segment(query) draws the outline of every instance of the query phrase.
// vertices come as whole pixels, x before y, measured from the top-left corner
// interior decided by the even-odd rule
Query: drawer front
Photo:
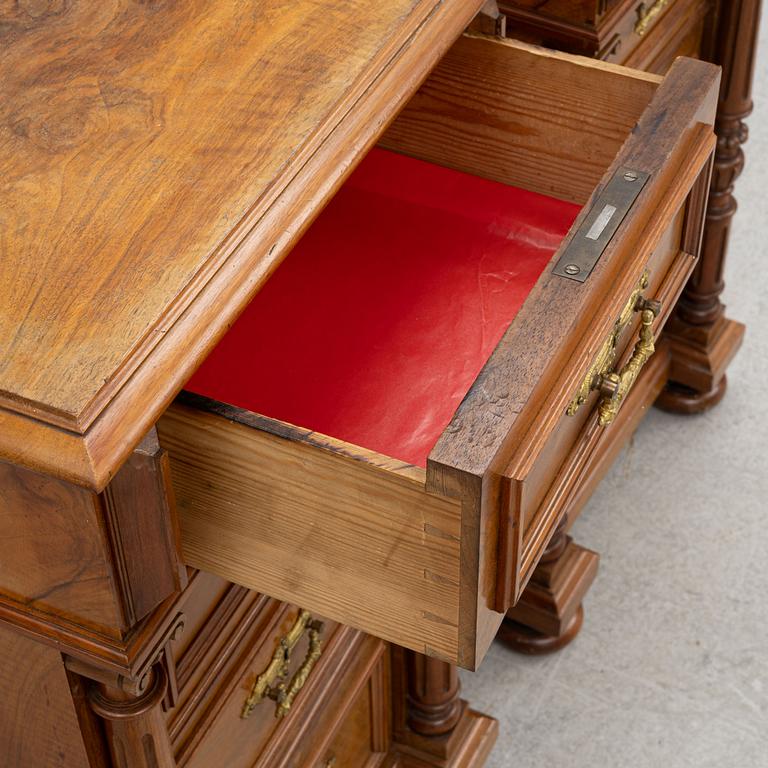
[[[547,2],[545,10],[523,0],[513,2],[499,2],[500,9],[508,18],[507,35],[512,38],[578,54],[593,56],[602,60],[659,73],[665,73],[677,56],[699,57],[706,16],[713,11],[713,0],[624,0],[614,3],[601,14],[590,13],[572,3],[565,4],[558,8]]]
[[[641,37],[634,35],[637,39],[635,45],[621,45],[609,60],[619,62],[626,66],[633,67],[656,73],[665,73],[678,56],[700,57],[702,53],[702,46],[706,20],[713,10],[714,4],[711,0],[677,0],[665,13],[663,17],[652,24],[646,34]]]
[[[221,649],[214,665],[220,666],[215,676],[206,676],[200,680],[184,703],[179,718],[185,721],[182,729],[174,719],[171,728],[179,765],[200,766],[225,765],[229,768],[252,765],[271,739],[294,718],[294,710],[300,710],[307,691],[315,685],[313,679],[329,665],[322,653],[337,633],[337,624],[324,621],[321,628],[300,609],[270,601],[271,620],[252,622],[246,617],[224,637],[233,647]]]
[[[711,8],[709,0],[635,0],[625,5],[620,16],[600,30],[601,44],[598,56],[604,60],[645,69],[639,62],[649,64],[659,57],[662,51],[678,44],[696,30],[699,41],[703,25],[703,19]],[[684,51],[688,54],[698,53],[698,45],[694,51]],[[667,70],[655,68],[651,71],[663,72]],[[671,65],[673,59],[667,58],[667,66]]]
[[[373,768],[383,760],[389,749],[390,713],[388,705],[388,679],[385,669],[385,659],[382,658],[372,672],[370,680],[366,683],[353,702],[338,730],[319,762],[315,763],[311,768]]]
[[[389,748],[388,707],[388,659],[384,643],[354,630],[329,623],[323,631],[323,651],[306,676],[308,654],[303,642],[296,643],[287,679],[302,681],[301,690],[284,714],[276,716],[279,703],[267,696],[244,717],[244,704],[252,693],[259,675],[268,669],[271,658],[280,641],[291,636],[298,610],[286,606],[278,627],[285,634],[263,633],[250,640],[258,649],[234,669],[230,681],[219,690],[215,704],[208,705],[196,728],[199,736],[177,756],[179,766],[286,768],[312,768],[331,756],[344,759],[351,755],[365,754],[366,759],[372,759]],[[359,712],[364,706],[370,717],[365,745],[361,742]],[[330,743],[342,728],[345,732],[336,745]]]
[[[695,266],[696,260],[692,253],[700,236],[701,218],[692,211],[706,199],[709,174],[704,172],[697,183],[690,203],[678,212],[644,267],[620,312],[614,315],[614,323],[595,353],[590,346],[586,359],[581,349],[577,353],[581,369],[581,378],[564,412],[551,408],[553,423],[548,430],[536,425],[526,451],[519,454],[505,469],[502,483],[508,515],[506,525],[502,524],[498,592],[501,606],[512,607],[519,597],[563,515],[571,511],[581,486],[588,477],[593,456],[603,451],[603,444],[614,441],[613,430],[623,430],[618,417],[633,407],[631,397],[635,386],[643,390],[642,373],[655,367],[656,347],[663,327]],[[656,315],[647,317],[654,348],[647,350],[640,338],[642,310],[646,300],[657,302]],[[618,396],[600,393],[597,377],[604,377],[621,374],[624,384]]]
[[[648,299],[662,299],[664,309],[652,326],[657,334],[697,255],[714,136],[711,129],[717,98],[717,69],[701,62],[678,61],[665,79],[595,61],[546,51],[505,40],[466,36],[455,45],[384,136],[383,146],[436,164],[583,205],[583,211],[430,453],[425,470],[348,443],[238,408],[192,396],[171,407],[158,426],[161,442],[170,453],[186,563],[395,643],[473,669],[481,662],[507,607],[515,601],[564,508],[581,453],[594,451],[595,396],[591,396],[574,417],[565,417],[568,405],[642,275],[648,272]],[[599,243],[600,258],[582,282],[554,272],[557,260],[590,234],[603,207],[600,194],[620,168],[634,169],[648,178],[616,230]],[[634,316],[616,342],[615,361],[620,367],[633,348],[638,321]]]

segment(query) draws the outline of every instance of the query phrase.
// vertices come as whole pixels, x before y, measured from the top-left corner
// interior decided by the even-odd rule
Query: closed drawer
[[[381,144],[340,192],[190,384],[197,394],[183,396],[158,423],[161,441],[170,454],[187,563],[401,645],[474,669],[480,662],[506,609],[515,602],[562,514],[588,454],[600,445],[598,393],[586,391],[580,408],[566,412],[607,341],[617,371],[634,355],[641,313],[624,309],[642,280],[644,298],[662,301],[651,330],[657,334],[694,264],[699,244],[714,137],[711,128],[717,96],[718,70],[704,63],[680,59],[664,79],[598,62],[496,39],[466,36],[457,43],[383,137]],[[636,183],[642,187],[624,215],[612,190]],[[591,252],[601,254],[595,265],[569,277],[564,269]]]
[[[312,764],[311,768],[374,768],[382,763],[389,751],[391,725],[390,720],[389,693],[388,654],[383,654],[373,669],[362,688],[352,702],[330,743],[322,751],[322,759]]]
[[[713,11],[713,0],[622,0],[600,10],[595,3],[588,9],[583,4],[565,3],[548,3],[544,5],[526,0],[512,0],[499,3],[500,9],[507,17],[507,33],[510,37],[584,55],[591,55],[603,60],[640,68],[655,72],[664,72],[671,64],[675,55],[699,55],[705,17]]]
[[[218,626],[218,631],[206,645],[211,651],[192,655],[199,669],[193,680],[180,687],[180,702],[170,714],[169,730],[174,743],[178,765],[197,768],[252,766],[280,733],[293,727],[293,722],[317,697],[318,682],[332,672],[341,647],[348,643],[350,630],[341,629],[334,622],[320,621],[294,606],[280,604],[255,595],[256,601],[262,601],[260,608],[250,604],[254,617],[245,613],[233,627]]]

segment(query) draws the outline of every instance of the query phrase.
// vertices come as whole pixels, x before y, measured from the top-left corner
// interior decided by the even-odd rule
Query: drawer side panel
[[[427,494],[421,481],[298,441],[283,438],[209,413],[175,404],[157,426],[164,446],[169,450],[182,532],[182,546],[186,563],[250,588],[301,606],[400,645],[448,660],[457,660],[461,532],[461,507],[459,502]]]

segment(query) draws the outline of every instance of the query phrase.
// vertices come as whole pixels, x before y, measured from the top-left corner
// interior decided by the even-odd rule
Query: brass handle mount
[[[621,405],[644,365],[655,351],[652,327],[655,318],[661,311],[660,301],[646,299],[642,293],[648,285],[648,275],[646,271],[641,278],[609,335],[600,349],[582,382],[580,388],[569,404],[566,414],[574,416],[591,392],[597,390],[601,396],[598,408],[598,421],[601,426],[607,426],[615,419]],[[631,320],[635,312],[641,312],[640,336],[630,359],[619,372],[613,370],[616,354],[616,348],[620,336]]]
[[[599,388],[602,395],[598,410],[598,421],[601,426],[607,426],[613,422],[617,416],[622,403],[634,384],[642,368],[653,354],[655,350],[652,326],[659,309],[646,308],[641,310],[640,338],[636,344],[630,359],[619,373],[611,373],[600,377]]]
[[[269,665],[258,677],[244,703],[241,715],[244,719],[248,717],[259,703],[267,698],[276,702],[275,717],[279,719],[288,713],[297,695],[306,682],[315,664],[322,654],[322,639],[320,635],[323,628],[323,623],[313,619],[308,611],[301,610],[292,628],[278,643]],[[285,678],[288,674],[291,657],[291,653],[306,631],[310,643],[305,659],[289,683],[285,684]]]
[[[664,10],[669,5],[671,0],[656,0],[648,8],[646,3],[641,3],[638,7],[637,12],[638,18],[635,24],[634,30],[637,35],[641,37],[647,33],[657,18]]]

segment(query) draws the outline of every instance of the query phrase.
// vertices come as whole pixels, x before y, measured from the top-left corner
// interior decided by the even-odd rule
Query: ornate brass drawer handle
[[[592,391],[599,390],[602,396],[598,408],[600,426],[607,426],[614,420],[623,401],[637,378],[641,369],[655,351],[652,327],[654,319],[662,309],[659,301],[644,299],[642,292],[648,285],[648,273],[646,272],[631,295],[613,329],[601,348],[583,380],[579,390],[568,406],[567,414],[573,417]],[[620,336],[637,311],[641,312],[640,338],[636,344],[631,358],[618,373],[612,371],[616,356],[616,347]]]
[[[645,35],[653,24],[655,20],[664,10],[670,3],[671,0],[656,0],[651,6],[647,8],[645,3],[641,3],[637,10],[638,18],[634,28],[635,33],[641,37]]]
[[[308,611],[301,610],[293,627],[280,641],[267,668],[257,679],[243,706],[241,717],[246,719],[258,704],[266,698],[274,700],[277,704],[274,716],[279,719],[288,713],[296,696],[305,684],[315,664],[322,654],[322,640],[320,636],[323,626],[322,622],[313,619]],[[308,635],[309,643],[307,654],[301,666],[287,685],[284,680],[288,673],[292,651],[306,631]]]
[[[616,417],[624,399],[631,389],[642,368],[653,354],[655,350],[652,326],[654,319],[658,313],[659,308],[642,308],[640,332],[640,338],[636,344],[631,358],[618,374],[610,373],[603,377],[599,386],[602,396],[599,406],[599,423],[602,427],[612,423]]]

